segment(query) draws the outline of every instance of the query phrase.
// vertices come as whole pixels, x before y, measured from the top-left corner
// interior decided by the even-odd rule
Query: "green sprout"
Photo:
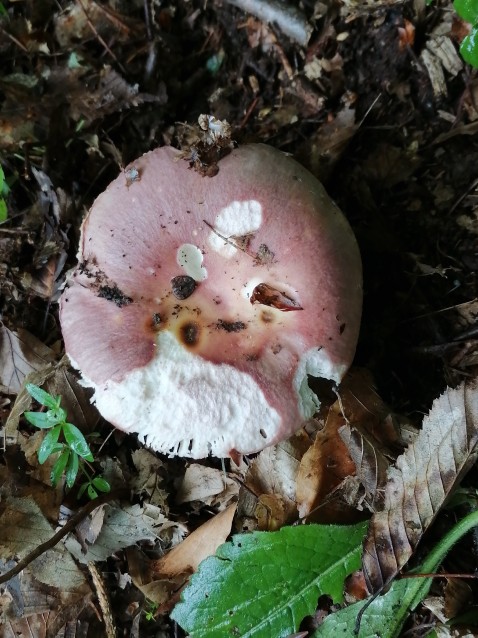
[[[7,183],[6,183],[4,174],[3,169],[0,164],[0,223],[6,220],[8,215],[7,206],[5,199],[9,192],[9,188]]]
[[[463,40],[460,46],[460,52],[464,60],[471,65],[476,68],[478,67],[478,0],[454,0],[454,7],[459,16],[465,21],[470,23],[472,27],[471,31]]]
[[[159,605],[159,604],[154,602],[150,600],[147,600],[146,603],[147,607],[144,611],[145,617],[147,621],[154,621],[155,619],[155,615],[158,609]]]
[[[28,411],[24,413],[26,420],[34,426],[40,429],[48,430],[38,450],[38,460],[41,465],[53,454],[58,454],[50,475],[51,481],[54,487],[61,477],[65,476],[67,488],[73,487],[80,470],[86,476],[86,481],[82,483],[78,492],[79,499],[86,491],[90,499],[96,498],[99,492],[110,492],[110,485],[103,477],[91,475],[86,468],[86,462],[93,462],[94,458],[83,434],[75,425],[67,422],[67,413],[61,406],[61,396],[54,397],[38,386],[28,383],[25,388],[36,401],[48,410],[37,412]]]

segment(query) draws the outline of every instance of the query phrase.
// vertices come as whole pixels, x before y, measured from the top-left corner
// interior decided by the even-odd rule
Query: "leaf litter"
[[[43,435],[32,431],[21,415],[32,403],[22,387],[25,379],[61,395],[74,424],[92,439],[96,465],[114,488],[127,485],[131,495],[102,507],[74,532],[76,553],[100,557],[98,576],[105,581],[121,629],[135,636],[176,635],[182,631],[167,619],[145,620],[138,575],[176,545],[178,561],[187,546],[180,543],[188,534],[193,548],[206,524],[230,505],[240,484],[239,506],[233,530],[273,530],[296,522],[300,512],[310,517],[337,502],[363,518],[371,510],[380,522],[384,499],[394,502],[386,481],[407,467],[401,488],[415,491],[422,511],[390,516],[385,531],[410,545],[399,546],[395,566],[380,556],[380,570],[370,565],[371,580],[386,580],[404,559],[416,565],[415,548],[429,521],[449,499],[467,464],[446,475],[447,485],[427,511],[421,500],[426,462],[439,473],[445,466],[434,466],[430,451],[421,461],[413,427],[445,386],[476,376],[476,219],[476,83],[455,51],[466,25],[453,19],[452,6],[345,2],[339,7],[303,2],[303,25],[314,32],[306,48],[289,42],[280,29],[221,3],[84,1],[53,4],[48,0],[21,3],[0,3],[0,143],[2,166],[8,186],[7,219],[0,224],[0,308],[4,333],[13,345],[2,344],[2,422],[6,447],[0,477],[10,497],[37,504],[51,529],[78,511],[79,504],[61,486],[50,487],[48,465],[38,466],[35,452]],[[298,156],[303,163],[327,181],[327,187],[350,218],[362,246],[367,280],[367,297],[358,361],[373,371],[379,389],[393,410],[376,402],[368,380],[350,393],[345,387],[289,445],[269,449],[225,475],[210,459],[197,467],[159,458],[100,420],[85,391],[59,361],[61,346],[55,304],[67,268],[73,264],[79,224],[90,202],[128,161],[162,143],[177,143],[198,113],[209,112],[236,125],[237,139],[267,141]],[[102,626],[89,603],[92,591],[57,614],[45,608],[63,604],[57,591],[48,590],[25,568],[20,591],[15,577],[0,604],[12,617],[2,628],[6,635],[28,631],[35,635],[102,634]],[[347,607],[326,617],[324,632],[348,612],[347,631],[358,608]],[[402,599],[384,594],[375,601],[383,617]],[[407,443],[416,455],[416,465],[393,462]],[[163,599],[167,608],[178,592],[168,574]],[[391,583],[389,593],[410,591],[399,581]],[[432,538],[426,533],[420,552],[425,554]],[[320,474],[333,474],[335,483],[327,485]],[[108,527],[107,512],[122,523]],[[477,560],[470,546],[469,563]]]

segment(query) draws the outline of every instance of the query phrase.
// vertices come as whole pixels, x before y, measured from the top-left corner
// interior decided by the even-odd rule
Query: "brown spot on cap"
[[[194,346],[198,344],[199,340],[200,332],[200,328],[199,324],[193,321],[191,321],[184,324],[180,327],[180,335],[181,339],[185,345],[190,346]]]

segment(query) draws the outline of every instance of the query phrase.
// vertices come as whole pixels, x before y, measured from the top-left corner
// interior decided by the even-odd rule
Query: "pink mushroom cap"
[[[80,370],[85,384],[95,390],[93,399],[102,415],[120,430],[139,433],[151,448],[169,454],[197,458],[255,452],[290,436],[315,414],[319,401],[307,382],[309,375],[339,383],[353,360],[359,330],[362,299],[361,262],[357,244],[348,222],[314,176],[286,154],[260,143],[238,147],[220,161],[218,174],[207,178],[190,169],[177,150],[167,146],[143,155],[118,176],[97,199],[83,222],[78,261],[60,301],[60,316],[66,351],[73,365]]]

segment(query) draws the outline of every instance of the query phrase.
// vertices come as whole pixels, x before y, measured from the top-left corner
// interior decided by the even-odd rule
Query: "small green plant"
[[[7,206],[5,199],[9,192],[9,188],[6,182],[3,170],[0,165],[0,223],[6,220],[8,215]]]
[[[159,604],[149,600],[147,600],[146,603],[147,607],[144,610],[145,617],[147,621],[154,621],[156,612],[158,610]]]
[[[478,68],[478,0],[454,0],[454,7],[459,16],[464,20],[472,25],[471,31],[463,40],[460,46],[460,52],[464,60],[471,65]]]
[[[90,499],[96,498],[99,492],[110,492],[110,485],[103,477],[91,475],[86,468],[86,463],[94,460],[92,453],[82,432],[74,425],[67,422],[67,413],[61,406],[61,396],[54,397],[38,386],[30,383],[25,386],[30,395],[48,410],[39,412],[28,411],[24,413],[26,420],[34,426],[40,429],[49,430],[38,450],[38,460],[41,465],[53,454],[59,454],[51,471],[51,483],[55,485],[64,473],[68,488],[73,487],[80,470],[86,478],[79,488],[78,497],[79,499],[86,491]]]

